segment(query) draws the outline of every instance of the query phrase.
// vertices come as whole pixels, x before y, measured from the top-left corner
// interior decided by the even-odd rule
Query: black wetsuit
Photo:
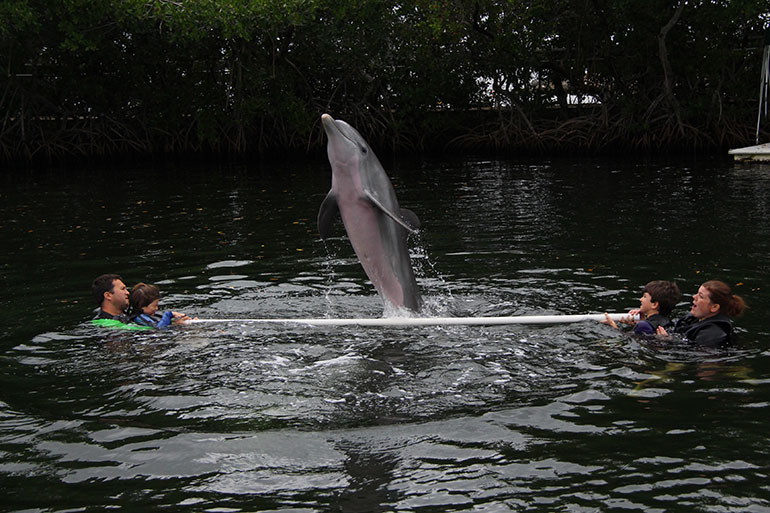
[[[660,314],[654,314],[646,319],[638,322],[634,327],[633,332],[638,335],[655,334],[659,326],[662,326],[663,328],[668,330],[673,324],[668,318]]]
[[[124,323],[128,323],[129,321],[127,314],[112,315],[101,309],[100,308],[97,314],[93,319],[110,319],[117,320]]]
[[[733,332],[733,325],[731,319],[726,315],[722,314],[718,314],[700,321],[690,313],[683,318],[677,321],[674,328],[674,333],[681,334],[688,340],[702,346],[715,348],[723,346],[730,342]]]

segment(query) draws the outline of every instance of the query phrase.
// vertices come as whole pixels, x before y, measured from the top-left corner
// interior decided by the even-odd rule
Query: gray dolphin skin
[[[327,151],[332,170],[332,182],[331,189],[321,204],[318,216],[319,233],[322,239],[327,238],[338,211],[357,256],[367,275],[384,301],[397,308],[418,312],[421,306],[421,299],[410,260],[407,243],[407,234],[416,232],[420,224],[416,215],[409,210],[400,208],[392,185],[377,157],[358,131],[344,121],[333,119],[329,114],[323,114],[321,120],[328,139]]]

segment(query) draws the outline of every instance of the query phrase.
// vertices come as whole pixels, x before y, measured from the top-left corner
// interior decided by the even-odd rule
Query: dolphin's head
[[[373,152],[365,140],[357,130],[344,121],[334,119],[328,114],[323,114],[321,119],[326,134],[328,138],[327,150],[330,161],[334,169],[336,163],[344,165],[353,165],[360,164],[373,156]]]

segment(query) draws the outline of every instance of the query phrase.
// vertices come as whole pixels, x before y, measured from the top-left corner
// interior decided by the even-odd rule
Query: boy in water
[[[156,286],[143,283],[139,283],[131,289],[129,300],[130,306],[130,321],[140,325],[161,328],[168,326],[173,322],[177,322],[189,320],[189,317],[182,313],[169,311],[164,312],[163,315],[157,313],[160,297],[159,289]]]
[[[633,332],[640,335],[651,335],[657,332],[658,327],[669,328],[674,326],[668,317],[682,295],[676,283],[662,280],[656,280],[648,283],[644,287],[639,309],[629,311],[629,316],[622,318],[620,322],[634,325]],[[602,322],[618,329],[617,324],[606,314],[606,320]],[[635,315],[639,315],[640,321],[632,321]]]

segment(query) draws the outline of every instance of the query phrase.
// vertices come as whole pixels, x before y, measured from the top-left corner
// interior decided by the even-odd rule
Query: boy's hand
[[[619,321],[620,322],[624,324],[633,325],[637,323],[636,317],[639,315],[638,310],[630,310],[627,316],[622,317]]]
[[[173,311],[172,313],[173,317],[173,322],[176,323],[180,323],[185,322],[191,320],[191,318],[185,314],[180,312]]]
[[[610,318],[609,314],[605,312],[605,320],[600,321],[601,323],[606,324],[616,329],[618,329],[618,327],[614,320]]]

